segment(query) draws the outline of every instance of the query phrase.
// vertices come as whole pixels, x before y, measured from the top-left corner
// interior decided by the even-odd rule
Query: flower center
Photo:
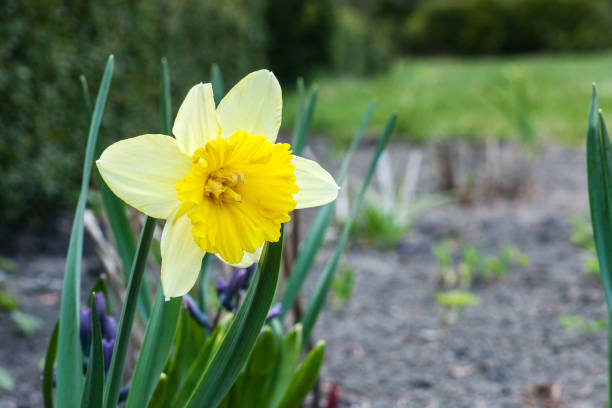
[[[298,191],[290,147],[286,144],[273,144],[264,136],[253,136],[244,131],[238,131],[228,139],[218,137],[193,153],[191,171],[176,185],[177,197],[182,203],[179,216],[185,214],[190,218],[194,241],[203,251],[218,254],[229,264],[239,263],[245,252],[254,253],[263,242],[279,240],[280,224],[290,220],[289,213],[297,206],[293,196]]]
[[[233,201],[238,202],[242,201],[242,196],[237,191],[239,184],[244,183],[244,177],[242,174],[223,168],[210,174],[203,189],[203,195],[212,199],[218,204],[222,202],[229,202]]]

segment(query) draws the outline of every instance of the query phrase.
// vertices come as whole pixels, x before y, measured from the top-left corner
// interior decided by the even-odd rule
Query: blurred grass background
[[[270,0],[144,0],[88,2],[69,0],[4,0],[0,5],[0,125],[4,131],[0,139],[0,210],[3,224],[41,220],[74,204],[85,142],[86,122],[78,79],[84,73],[93,85],[98,82],[106,55],[114,53],[117,63],[101,133],[102,146],[118,139],[159,130],[158,115],[159,59],[167,56],[171,69],[174,112],[191,84],[209,80],[210,64],[218,63],[228,87],[249,71],[266,66],[273,70],[284,84],[286,103],[284,127],[291,126],[295,105],[292,88],[298,75],[319,86],[319,104],[315,118],[315,130],[340,142],[352,132],[371,97],[378,97],[374,131],[381,129],[383,117],[392,111],[398,113],[401,138],[420,142],[449,137],[514,137],[517,133],[513,110],[527,109],[538,137],[572,143],[581,141],[591,80],[598,80],[605,107],[612,70],[612,54],[604,50],[612,47],[612,0]]]
[[[520,108],[516,104],[527,103],[536,135],[543,139],[571,145],[583,144],[585,136],[585,122],[591,90],[590,83],[595,80],[601,92],[602,106],[612,105],[612,51],[588,54],[574,54],[501,57],[462,58],[442,57],[418,57],[399,60],[386,72],[370,77],[319,75],[314,80],[318,88],[318,108],[313,123],[313,130],[341,142],[348,141],[370,98],[377,98],[377,109],[373,115],[371,132],[381,132],[387,112],[400,112],[397,128],[399,135],[407,141],[418,143],[451,138],[515,138],[518,132],[517,122],[512,119],[512,111]],[[284,124],[288,125],[294,121],[296,105],[295,95],[289,93],[285,107]],[[526,101],[518,100],[517,92],[526,92]]]

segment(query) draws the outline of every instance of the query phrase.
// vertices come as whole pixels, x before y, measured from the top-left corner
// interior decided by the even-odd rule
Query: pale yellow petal
[[[113,144],[106,149],[96,163],[103,178],[111,190],[124,201],[151,217],[164,219],[169,217],[172,212],[180,203],[177,198],[177,192],[174,186],[187,175],[191,167],[191,159],[179,149],[176,140],[171,137],[163,135],[150,134],[122,140]]]
[[[162,264],[161,269],[161,280],[164,296],[167,298],[182,296],[188,293],[194,285],[200,272],[201,264],[202,259],[205,253],[196,245],[191,232],[192,226],[190,220],[187,216],[174,217],[167,221],[162,234],[161,243]]]
[[[180,107],[175,120],[172,131],[178,141],[180,149],[191,156],[196,149],[203,147],[210,140],[216,139],[220,135],[220,130],[215,107],[212,87],[210,83],[204,84],[201,83],[191,88]]]
[[[324,205],[335,200],[338,195],[339,188],[331,175],[317,163],[314,161],[297,156],[293,156],[292,161],[295,167],[296,183],[300,190],[293,196],[297,203],[296,209],[306,208]]]
[[[262,244],[256,251],[252,253],[244,252],[244,255],[240,262],[235,264],[230,265],[234,267],[246,268],[259,261],[263,248]],[[218,258],[227,263],[223,258],[217,255]]]
[[[222,137],[228,138],[238,130],[244,130],[253,135],[264,135],[273,143],[275,142],[281,122],[282,110],[282,98],[281,87],[273,73],[267,70],[259,70],[248,75],[232,88],[228,94],[223,98],[218,107],[217,113],[222,132]]]

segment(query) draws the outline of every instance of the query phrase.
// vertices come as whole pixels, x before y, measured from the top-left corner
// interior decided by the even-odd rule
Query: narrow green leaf
[[[224,96],[224,86],[221,72],[219,67],[216,63],[211,66],[211,81],[213,89],[213,93],[216,105],[218,105]]]
[[[294,326],[283,340],[281,350],[280,362],[276,372],[274,374],[274,380],[269,405],[270,408],[276,408],[285,394],[298,364],[302,347],[302,328],[300,323]]]
[[[232,400],[231,406],[242,407],[254,406],[257,407],[269,406],[268,404],[262,403],[268,392],[269,385],[268,380],[270,375],[275,368],[277,363],[279,350],[274,335],[268,326],[261,333],[251,354],[246,368],[243,373],[244,378],[241,389],[236,394]],[[234,391],[234,387],[232,387],[232,392]]]
[[[351,212],[336,246],[334,253],[320,277],[316,287],[304,313],[302,320],[304,340],[304,344],[306,344],[323,306],[328,292],[331,285],[336,268],[342,254],[348,242],[350,232],[353,223],[356,217],[380,157],[386,146],[395,126],[396,120],[396,115],[392,115],[388,121],[381,137],[378,142],[376,149],[372,158],[364,181],[358,196],[353,205]]]
[[[91,311],[93,333],[89,359],[88,361],[84,392],[82,396],[81,403],[81,408],[101,408],[103,400],[104,378],[104,359],[102,345],[101,323],[100,322],[96,303],[93,299],[94,294],[92,294],[92,313]]]
[[[294,129],[291,145],[294,155],[301,155],[306,145],[315,108],[317,93],[317,89],[313,87],[310,91],[303,107],[298,116],[299,120],[297,120]]]
[[[254,346],[260,331],[265,322],[266,317],[274,298],[281,262],[283,242],[282,227],[279,241],[272,243],[266,243],[261,258],[246,296],[238,312],[232,321],[229,329],[219,349],[214,356],[186,405],[187,408],[208,407],[215,407],[219,405],[238,377],[248,358]]]
[[[171,114],[171,102],[170,81],[170,77],[167,59],[165,57],[161,59],[162,76],[161,85],[162,92],[160,96],[161,98],[160,107],[161,105],[161,128],[163,133],[170,136],[172,135],[171,130],[172,125]]]
[[[85,111],[85,119],[87,124],[89,124],[91,120],[91,116],[93,111],[93,106],[92,106],[88,83],[85,75],[80,75],[79,80],[80,80],[83,97],[85,108],[84,113]]]
[[[101,196],[103,204],[116,245],[126,279],[131,268],[131,264],[136,250],[136,242],[126,213],[124,204],[109,188],[96,167],[94,172],[96,180]],[[143,321],[147,321],[151,308],[151,302],[146,279],[143,279],[138,306]],[[80,79],[82,87],[85,110],[88,120],[90,120],[92,114],[91,101],[87,81],[85,76],[81,75]],[[101,153],[98,148],[97,157]]]
[[[175,346],[173,356],[166,364],[166,371],[165,392],[158,395],[159,401],[155,401],[155,406],[168,406],[170,402],[183,380],[184,375],[186,375],[190,365],[197,356],[197,349],[193,350],[188,350],[190,343],[188,340],[191,334],[191,318],[188,311],[183,307],[179,313],[174,340]],[[196,352],[196,356],[192,357],[190,352]],[[198,348],[203,346],[205,342],[198,344]]]
[[[299,407],[316,382],[321,367],[324,359],[325,349],[325,343],[320,340],[306,357],[296,372],[293,376],[282,401],[279,406],[281,408],[292,408]]]
[[[220,346],[228,327],[228,323],[220,323],[215,329],[211,335],[207,339],[204,345],[200,350],[196,358],[189,369],[184,382],[181,387],[175,395],[170,406],[174,408],[182,408],[184,407],[210,362],[211,357]],[[156,403],[155,408],[161,407],[166,405],[157,405]]]
[[[598,112],[596,88],[594,84],[587,133],[587,165],[588,189],[592,223],[596,248],[608,309],[608,322],[612,321],[612,261],[610,257],[612,253],[612,237],[611,184],[612,178],[610,168],[612,161],[610,154],[609,138],[603,117]],[[612,325],[609,324],[608,339],[608,407],[612,402]]]
[[[104,406],[107,408],[115,408],[117,404],[127,353],[139,290],[144,272],[153,234],[156,224],[156,220],[148,216],[142,230],[129,280],[124,304],[122,310],[118,326],[117,338],[109,371],[108,380],[106,384],[105,391]]]
[[[79,405],[83,383],[82,366],[82,353],[79,352],[80,348],[79,329],[80,278],[84,229],[83,221],[88,192],[93,159],[98,134],[111,80],[115,58],[111,55],[108,59],[98,94],[90,126],[85,156],[81,189],[73,223],[67,256],[61,297],[57,365],[57,405],[63,407],[75,407]]]
[[[55,362],[57,350],[58,332],[59,323],[56,323],[49,341],[49,344],[44,364],[42,388],[44,408],[54,408],[53,389],[53,383],[54,369],[53,369]]]
[[[607,181],[607,162],[598,113],[596,90],[593,86],[593,92],[587,134],[587,166],[589,201],[596,248],[609,311],[612,311],[612,258],[612,233],[610,207]]]
[[[314,262],[316,256],[323,242],[324,236],[333,215],[335,207],[335,203],[330,203],[319,210],[315,219],[302,245],[292,269],[291,273],[283,294],[282,303],[282,310],[283,316],[290,310]],[[358,129],[345,155],[338,174],[335,181],[341,186],[346,175],[352,156],[364,134],[373,112],[376,103],[373,100],[369,105],[362,119]]]
[[[181,307],[182,297],[177,297],[165,302],[161,289],[157,293],[154,307],[146,329],[142,345],[134,371],[126,405],[126,408],[133,408],[146,407],[162,372],[172,345]]]
[[[206,253],[202,261],[198,289],[198,305],[201,310],[206,313],[207,308],[209,284],[209,280],[211,263],[213,255]]]

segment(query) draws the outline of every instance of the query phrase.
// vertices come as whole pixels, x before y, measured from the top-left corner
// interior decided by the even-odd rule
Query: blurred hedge
[[[412,13],[406,17],[403,26],[402,44],[404,51],[422,53],[479,54],[496,54],[541,51],[579,51],[612,47],[612,5],[609,1],[599,0],[428,0],[420,1]]]
[[[348,73],[360,75],[372,74],[390,65],[391,60],[396,51],[392,40],[393,36],[389,25],[379,21],[375,22],[371,15],[367,16],[350,6],[341,6],[336,9],[335,16],[335,23],[331,38],[331,66],[336,72],[344,74]],[[373,23],[377,26],[377,30],[372,30]]]
[[[103,2],[88,2],[60,0],[5,0],[0,5],[0,57],[3,66],[0,72],[0,126],[3,130],[0,143],[0,209],[2,224],[24,219],[41,218],[73,203],[80,176],[87,129],[78,77],[82,73],[88,77],[94,98],[106,58],[111,52],[116,54],[116,69],[101,132],[101,145],[117,139],[159,130],[158,102],[159,98],[159,60],[166,55],[170,62],[175,112],[188,87],[195,83],[208,80],[211,62],[218,62],[229,84],[250,70],[265,65],[265,42],[263,2],[258,0],[235,0],[207,2],[198,0],[111,0]]]
[[[296,79],[296,75],[303,75],[316,68],[323,68],[329,66],[330,60],[330,39],[335,20],[335,15],[331,0],[266,0],[265,17],[267,36],[267,58],[276,75],[284,82],[294,84]]]

